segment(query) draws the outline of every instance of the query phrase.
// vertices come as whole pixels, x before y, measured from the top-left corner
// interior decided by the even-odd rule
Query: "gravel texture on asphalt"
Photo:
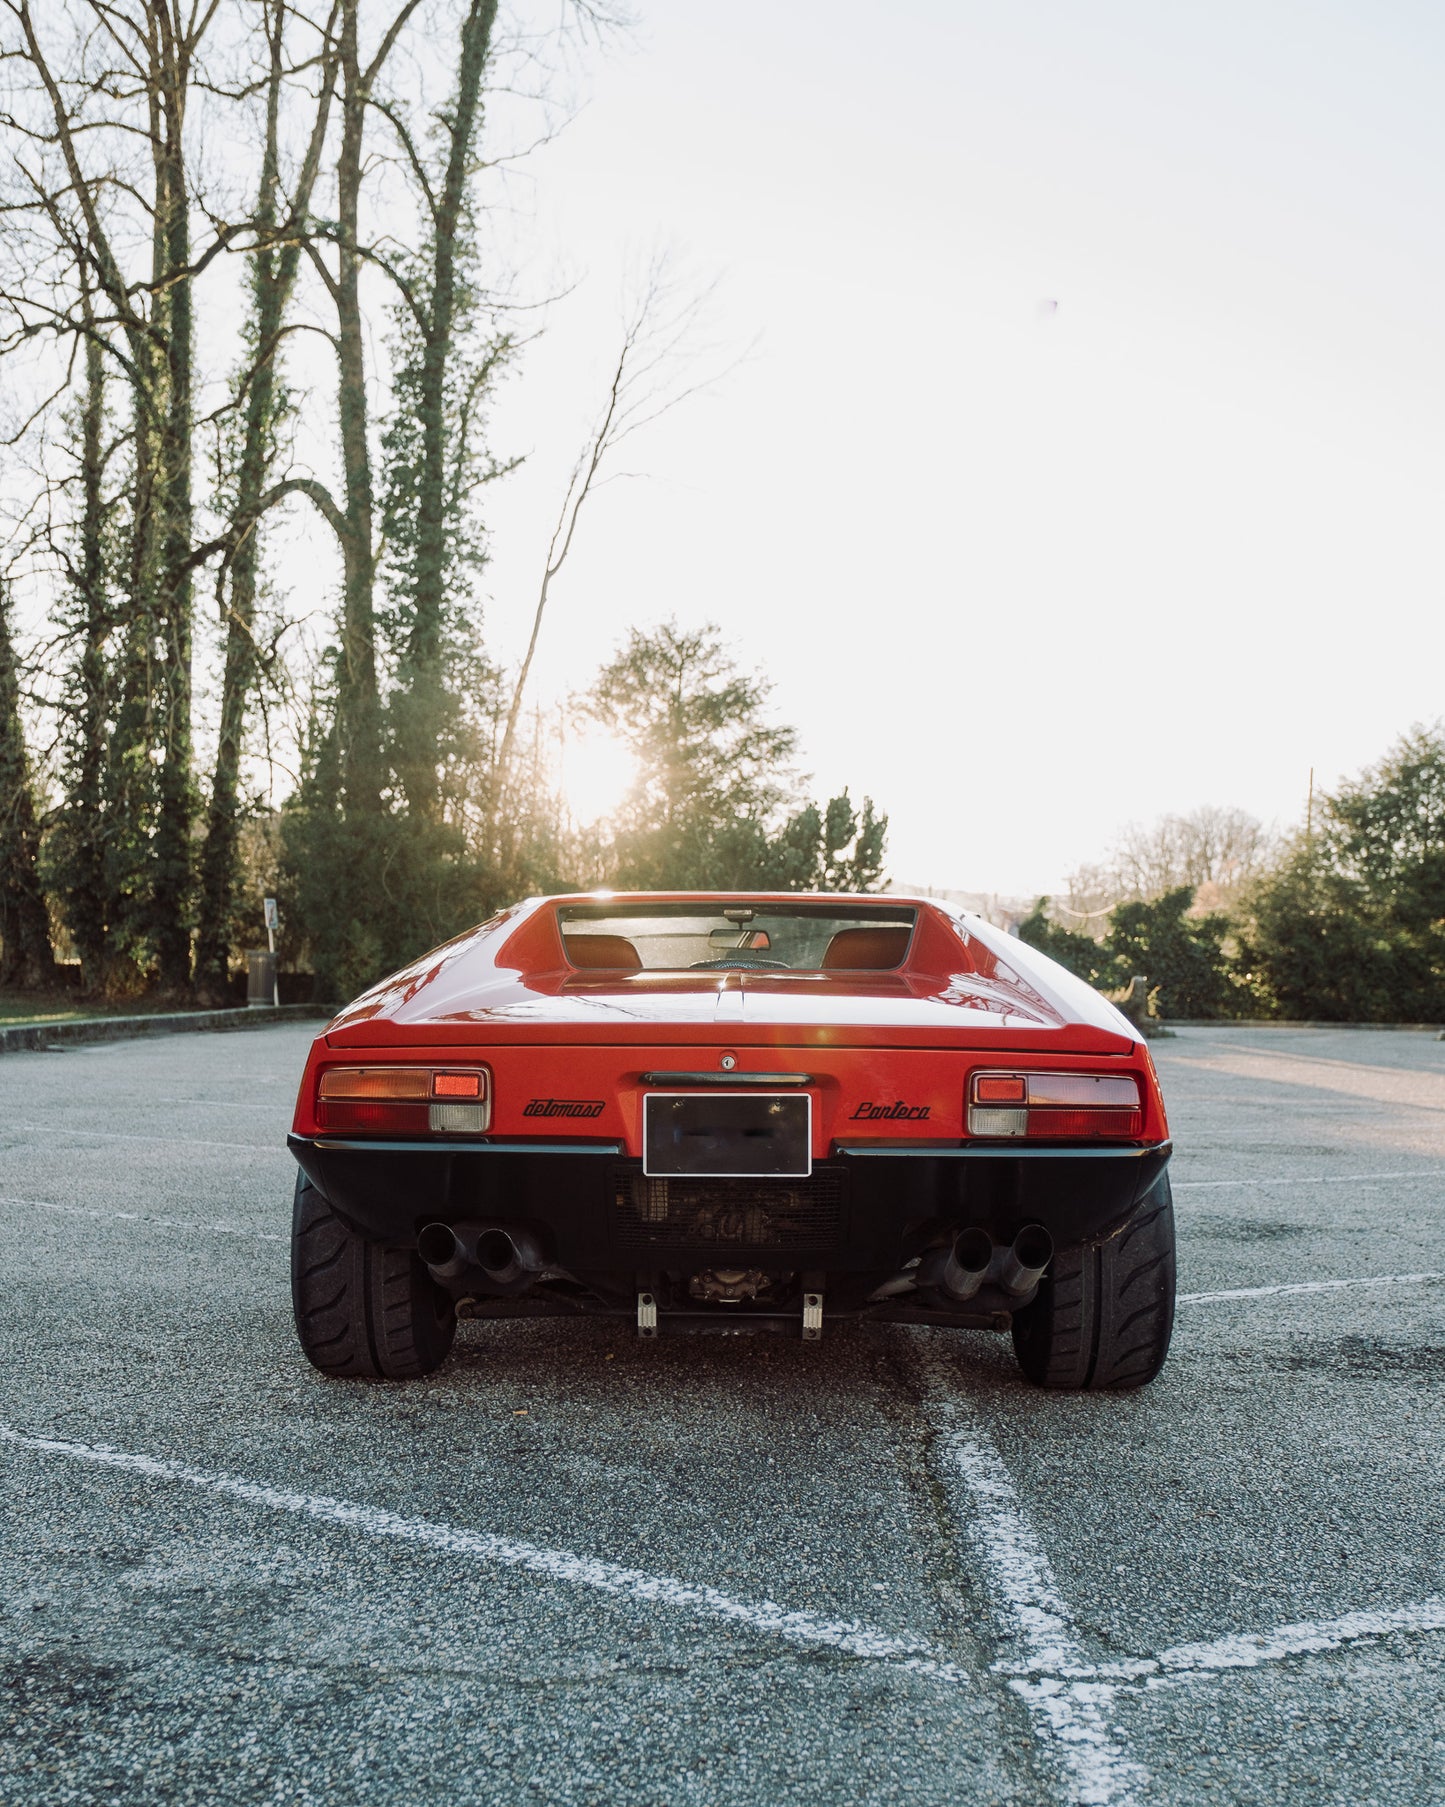
[[[1375,1278],[1384,1284],[1181,1303],[1173,1353],[1158,1381],[1134,1396],[1046,1396],[1023,1383],[1004,1337],[834,1324],[816,1348],[776,1337],[637,1339],[605,1323],[463,1324],[452,1360],[429,1381],[398,1385],[322,1381],[300,1357],[290,1319],[286,1256],[293,1166],[282,1141],[310,1027],[11,1054],[0,1067],[0,1803],[569,1803],[639,1807],[757,1803],[1334,1804],[1445,1804],[1445,1277],[1445,1255],[1445,1046],[1411,1033],[1197,1028],[1155,1045],[1178,1149],[1173,1168],[1185,1295]]]

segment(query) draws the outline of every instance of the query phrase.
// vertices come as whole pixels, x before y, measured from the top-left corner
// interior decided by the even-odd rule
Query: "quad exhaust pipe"
[[[948,1251],[938,1278],[938,1285],[953,1298],[962,1302],[973,1297],[988,1277],[993,1262],[994,1246],[987,1232],[977,1227],[970,1227],[960,1232]]]
[[[425,1225],[417,1237],[418,1255],[438,1281],[450,1281],[478,1268],[491,1286],[503,1288],[541,1276],[548,1267],[536,1238],[525,1229],[478,1223],[463,1223],[453,1226],[438,1222]]]
[[[974,1296],[987,1281],[996,1284],[1011,1297],[1020,1298],[1034,1290],[1054,1253],[1051,1234],[1042,1226],[1034,1225],[1021,1228],[1010,1246],[994,1245],[987,1232],[975,1226],[962,1230],[947,1253],[936,1283],[951,1297],[962,1302]]]
[[[1002,1251],[998,1266],[998,1281],[1011,1296],[1023,1296],[1036,1286],[1053,1255],[1054,1247],[1051,1235],[1043,1226],[1033,1225],[1020,1230],[1011,1246]]]
[[[1052,1236],[1042,1225],[1029,1225],[1020,1230],[1011,1245],[995,1245],[987,1231],[975,1225],[959,1231],[949,1249],[929,1251],[911,1272],[905,1270],[870,1295],[878,1301],[920,1287],[937,1287],[951,1299],[961,1303],[973,1298],[986,1283],[995,1285],[1012,1298],[1023,1298],[1036,1287],[1054,1253]]]

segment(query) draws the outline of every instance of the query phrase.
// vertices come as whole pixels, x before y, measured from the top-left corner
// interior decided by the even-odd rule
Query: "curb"
[[[127,1017],[105,1017],[50,1023],[12,1025],[0,1028],[0,1054],[22,1051],[47,1051],[75,1044],[96,1043],[191,1032],[253,1029],[289,1021],[328,1020],[336,1014],[336,1007],[304,1004],[231,1008]]]
[[[1445,1040],[1445,1025],[1434,1023],[1404,1022],[1372,1022],[1302,1019],[1250,1019],[1216,1018],[1212,1019],[1158,1019],[1171,1027],[1208,1028],[1235,1027],[1257,1029],[1307,1029],[1370,1032],[1405,1032],[1430,1034]]]

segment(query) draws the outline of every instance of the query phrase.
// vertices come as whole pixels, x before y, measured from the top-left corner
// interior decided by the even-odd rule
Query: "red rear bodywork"
[[[750,1074],[807,1074],[815,1161],[843,1151],[969,1142],[966,1093],[979,1069],[1134,1076],[1142,1106],[1133,1141],[1158,1146],[1169,1134],[1156,1077],[1145,1045],[1119,1011],[1046,957],[980,920],[926,899],[888,898],[918,915],[902,966],[890,971],[596,971],[568,961],[558,909],[598,901],[580,896],[530,900],[507,910],[384,981],[343,1011],[313,1045],[298,1097],[293,1134],[307,1140],[327,1134],[316,1105],[320,1076],[327,1067],[367,1063],[482,1064],[492,1073],[491,1139],[614,1142],[627,1157],[640,1156],[641,1098],[675,1073],[728,1071],[744,1086]],[[612,908],[737,902],[738,893],[609,895]],[[861,899],[745,893],[742,902],[855,906]],[[586,1105],[580,1116],[552,1106]]]

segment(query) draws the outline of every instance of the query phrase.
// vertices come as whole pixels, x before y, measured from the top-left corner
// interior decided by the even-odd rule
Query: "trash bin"
[[[248,984],[247,999],[248,1006],[273,1006],[276,1001],[277,956],[274,952],[263,950],[248,950],[247,955]]]

